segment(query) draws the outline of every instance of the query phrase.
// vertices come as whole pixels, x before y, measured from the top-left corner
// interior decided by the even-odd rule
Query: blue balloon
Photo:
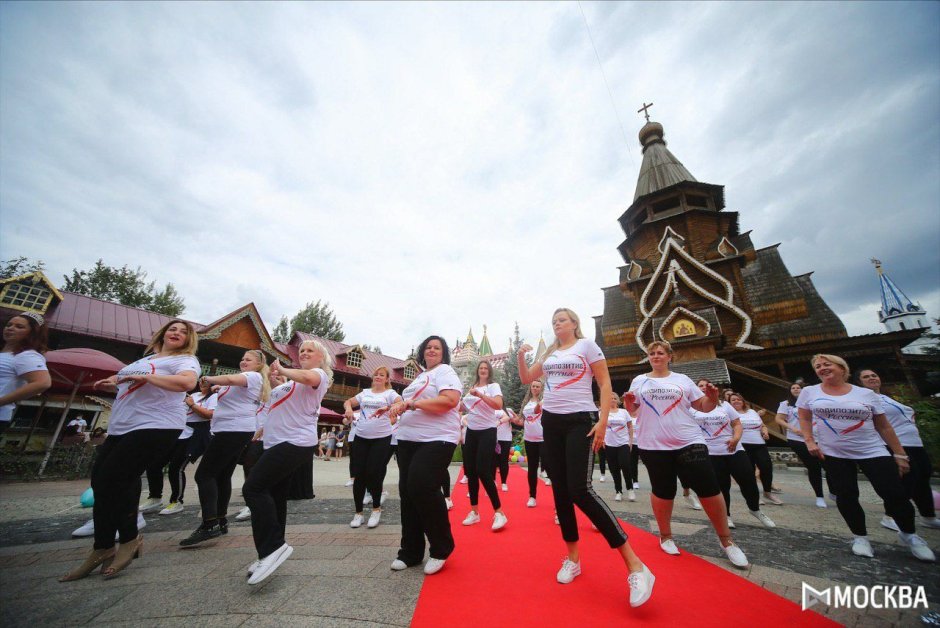
[[[94,503],[94,496],[93,489],[89,487],[86,491],[83,492],[80,498],[81,507],[86,508],[93,507]]]

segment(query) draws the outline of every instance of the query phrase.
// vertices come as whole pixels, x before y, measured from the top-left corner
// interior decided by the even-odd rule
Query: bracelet
[[[893,455],[895,458],[904,460],[909,461],[910,459],[908,455],[893,454]]]

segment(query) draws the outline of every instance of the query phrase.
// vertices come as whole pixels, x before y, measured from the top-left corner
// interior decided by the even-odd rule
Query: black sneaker
[[[219,518],[219,528],[222,535],[228,534],[229,531],[227,518]]]
[[[192,546],[218,537],[223,534],[218,525],[213,525],[207,528],[202,525],[199,526],[191,535],[179,543],[180,546]]]

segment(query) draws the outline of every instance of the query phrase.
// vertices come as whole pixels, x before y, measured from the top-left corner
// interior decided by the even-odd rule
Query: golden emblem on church
[[[696,335],[696,329],[694,324],[692,321],[683,318],[675,322],[672,327],[673,337],[677,338]]]

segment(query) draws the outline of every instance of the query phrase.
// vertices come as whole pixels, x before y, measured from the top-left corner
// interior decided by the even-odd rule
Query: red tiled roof
[[[361,368],[354,368],[346,366],[338,361],[333,370],[354,374],[370,376],[374,370],[380,366],[384,366],[392,370],[392,381],[398,383],[407,383],[403,376],[402,370],[405,365],[405,361],[400,359],[369,351],[363,351],[364,359]],[[353,346],[319,337],[303,332],[296,332],[292,341],[298,340],[297,346],[304,340],[319,340],[335,357],[345,353]],[[289,354],[296,361],[297,347],[292,344],[288,347],[293,351]],[[276,343],[279,349],[286,346]]]

